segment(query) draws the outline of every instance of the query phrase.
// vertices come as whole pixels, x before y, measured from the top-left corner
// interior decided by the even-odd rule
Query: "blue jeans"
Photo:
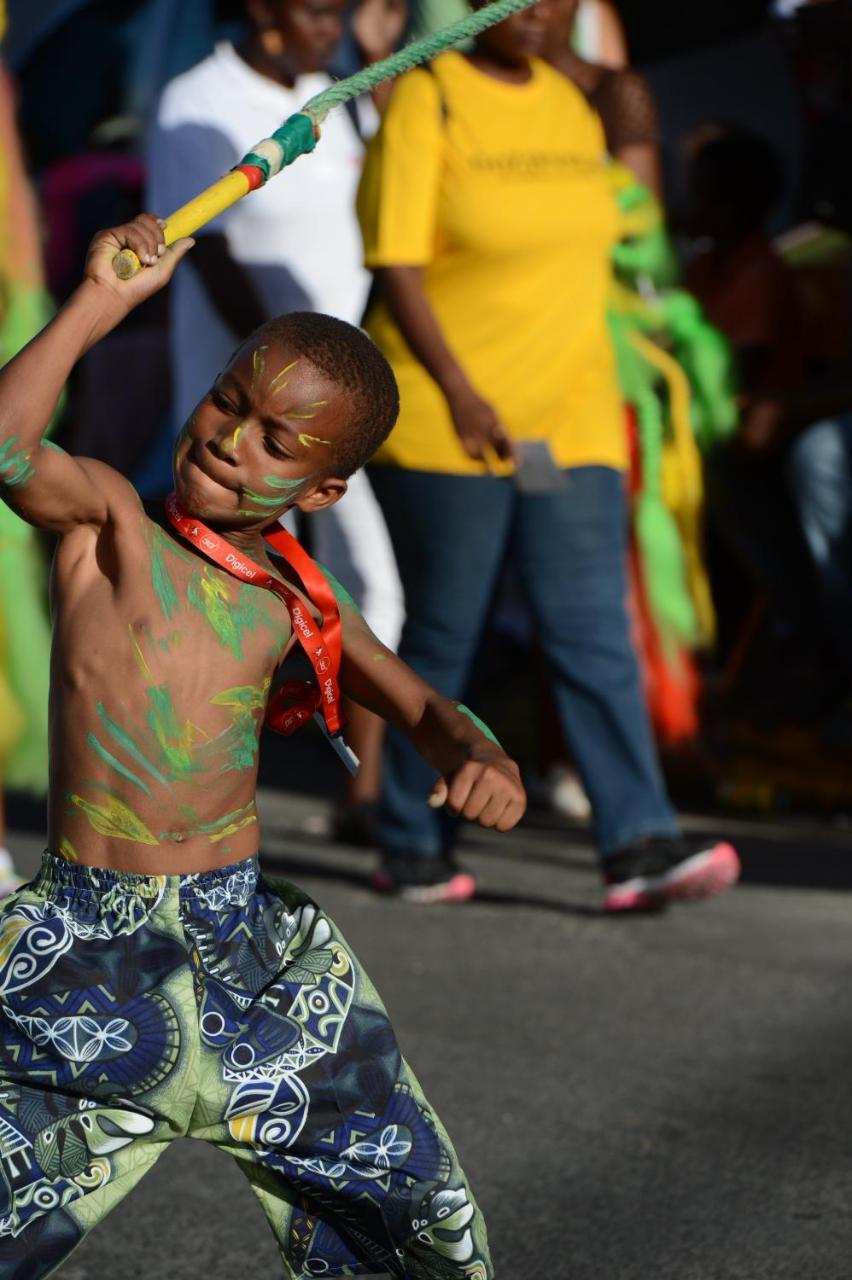
[[[566,470],[567,488],[555,494],[520,495],[509,478],[454,476],[375,466],[370,475],[391,535],[405,592],[407,615],[399,655],[429,683],[450,698],[461,698],[469,681],[489,609],[508,552],[528,600],[551,671],[559,715],[592,804],[599,846],[603,856],[646,834],[675,834],[678,827],[664,788],[651,734],[626,612],[626,500],[623,476],[613,468],[590,466]],[[444,845],[440,817],[425,803],[436,775],[402,735],[390,730],[386,749],[382,817],[383,844],[387,850],[426,855],[440,854]]]
[[[788,480],[803,532],[815,568],[827,635],[835,660],[848,674],[852,674],[852,414],[838,419],[822,421],[801,433],[791,445],[787,459]]]

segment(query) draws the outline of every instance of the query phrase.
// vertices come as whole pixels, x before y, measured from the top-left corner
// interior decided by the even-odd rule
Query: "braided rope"
[[[170,245],[196,231],[252,191],[258,189],[301,155],[309,153],[315,148],[320,125],[332,109],[390,79],[431,59],[444,50],[470,38],[536,2],[532,0],[492,0],[481,9],[423,39],[413,42],[386,58],[332,85],[308,101],[301,111],[291,116],[269,137],[262,140],[228,173],[168,217],[164,231],[165,243]],[[141,263],[133,250],[125,249],[115,255],[113,266],[120,279],[129,279],[141,269]]]
[[[370,91],[383,81],[393,78],[433,58],[439,53],[472,37],[532,4],[536,0],[493,0],[489,4],[431,35],[411,43],[384,59],[334,84],[311,99],[302,107],[302,112],[312,118],[317,124],[321,123],[332,109],[361,94]]]
[[[291,116],[269,137],[256,144],[236,168],[246,170],[253,187],[263,185],[301,155],[311,152],[316,144],[315,131],[333,109],[389,80],[431,59],[444,50],[462,42],[532,4],[536,0],[493,0],[481,9],[423,39],[413,42],[382,60],[332,85],[308,101],[299,112]]]

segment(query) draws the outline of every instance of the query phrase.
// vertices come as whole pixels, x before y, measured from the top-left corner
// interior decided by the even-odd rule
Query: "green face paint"
[[[284,500],[282,496],[267,497],[252,489],[244,488],[243,494],[254,506],[250,513],[263,515],[282,507]],[[240,511],[244,514],[249,513],[250,509],[241,507]]]
[[[24,486],[35,474],[35,469],[32,464],[30,452],[22,448],[17,449],[13,448],[18,442],[18,436],[10,436],[0,447],[0,485],[9,489]]]
[[[266,485],[270,488],[278,491],[282,493],[291,493],[312,478],[312,475],[299,478],[292,478],[278,477],[274,475],[268,475],[263,478]]]
[[[260,508],[253,514],[266,514],[267,509],[272,510],[281,506],[287,499],[294,500],[299,489],[306,485],[311,476],[296,478],[284,478],[270,475],[264,477],[264,484],[270,489],[274,491],[272,496],[247,488],[243,489],[243,495],[253,503],[255,508]]]
[[[470,719],[484,736],[499,747],[501,744],[490,728],[472,711],[462,704],[456,704],[456,710]]]
[[[43,439],[41,442],[41,447],[49,450],[55,453],[67,456],[65,450],[51,440],[47,439]]]

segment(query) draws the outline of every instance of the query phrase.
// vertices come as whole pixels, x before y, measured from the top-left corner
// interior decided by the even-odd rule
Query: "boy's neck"
[[[248,558],[258,561],[269,563],[266,544],[262,527],[254,526],[225,528],[215,523],[210,523],[187,510],[186,515],[208,528],[233,547],[241,552]],[[172,528],[173,535],[180,541],[184,541],[181,534]]]

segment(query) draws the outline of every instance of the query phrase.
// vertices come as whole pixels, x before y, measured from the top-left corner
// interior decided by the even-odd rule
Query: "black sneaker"
[[[606,885],[603,908],[606,912],[629,911],[654,909],[674,900],[698,900],[720,894],[736,883],[740,874],[740,859],[730,843],[697,838],[653,836],[637,840],[605,860]]]
[[[380,865],[371,878],[372,887],[378,892],[395,894],[406,901],[425,905],[469,901],[476,893],[476,882],[474,876],[460,870],[451,855],[431,856],[385,852]]]

